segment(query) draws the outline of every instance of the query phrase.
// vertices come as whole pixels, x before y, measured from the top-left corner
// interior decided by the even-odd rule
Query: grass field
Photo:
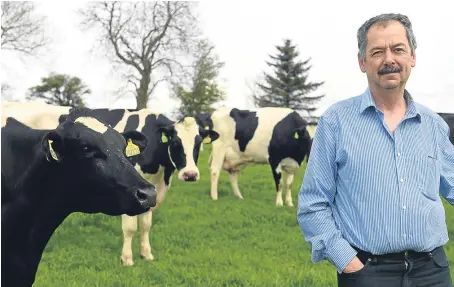
[[[153,225],[150,237],[154,261],[140,260],[137,232],[133,242],[134,267],[124,267],[119,264],[122,245],[121,218],[98,215],[73,214],[59,227],[47,246],[39,268],[34,286],[50,287],[95,286],[111,287],[128,286],[134,287],[153,286],[335,286],[335,268],[327,262],[313,264],[310,259],[310,245],[305,242],[296,220],[296,208],[275,208],[274,182],[268,166],[250,166],[240,174],[239,181],[244,200],[238,200],[232,194],[227,174],[223,172],[220,180],[218,201],[211,200],[209,193],[209,175],[207,165],[209,150],[205,145],[205,150],[201,155],[200,161],[201,181],[196,183],[183,183],[175,179],[164,203],[153,215]],[[445,204],[450,237],[454,236],[454,214],[452,206]],[[305,163],[293,185],[293,196],[295,207],[297,203],[297,194],[303,177]],[[454,258],[454,245],[450,242],[446,247],[451,263]]]

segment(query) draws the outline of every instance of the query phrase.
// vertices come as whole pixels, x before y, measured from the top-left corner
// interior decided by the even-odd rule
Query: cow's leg
[[[277,172],[276,170],[278,165],[273,163],[274,162],[270,161],[271,169],[272,169],[273,177],[275,182],[276,192],[277,192],[276,197],[276,206],[283,206],[282,193],[282,187],[281,172]]]
[[[217,145],[216,143],[218,142],[213,142],[213,148],[210,157],[209,166],[210,164],[211,180],[211,197],[214,201],[218,199],[218,182],[220,174],[223,164],[225,156],[225,148],[221,145]]]
[[[285,202],[287,206],[293,207],[292,194],[292,185],[294,177],[294,174],[284,172],[283,180],[285,184],[286,191],[286,195]]]
[[[146,260],[153,260],[154,258],[151,252],[151,248],[149,238],[149,232],[151,228],[152,224],[152,212],[151,210],[147,212],[138,216],[139,218],[140,240],[140,252],[141,258],[145,259]]]
[[[232,189],[235,196],[240,199],[243,199],[243,197],[239,189],[238,183],[238,179],[239,171],[231,171],[233,172],[229,172],[229,178]]]
[[[149,260],[154,260],[153,254],[152,256],[149,236],[152,225],[152,215],[153,211],[157,209],[163,202],[166,196],[166,194],[171,184],[171,176],[168,180],[168,185],[166,185],[164,177],[161,177],[159,181],[155,186],[157,189],[158,196],[157,199],[157,205],[147,212],[143,214],[139,215],[140,240],[140,254],[142,259]]]
[[[122,218],[123,241],[123,245],[121,258],[121,263],[126,266],[131,266],[135,263],[133,263],[132,248],[132,241],[134,234],[137,230],[137,216],[129,216],[125,214],[123,214],[121,218]]]

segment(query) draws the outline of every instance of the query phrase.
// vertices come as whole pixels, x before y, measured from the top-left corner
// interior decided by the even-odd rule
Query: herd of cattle
[[[253,111],[222,107],[210,114],[204,113],[174,122],[162,114],[147,110],[72,108],[36,102],[2,102],[1,166],[2,235],[2,282],[8,286],[31,286],[45,246],[57,227],[73,212],[102,213],[109,215],[122,215],[123,245],[120,262],[125,265],[133,265],[132,239],[139,225],[140,233],[140,256],[147,260],[153,260],[149,239],[153,211],[163,202],[170,187],[173,173],[177,172],[178,179],[187,182],[199,180],[198,158],[204,144],[213,144],[209,160],[212,200],[218,200],[217,188],[220,172],[224,170],[228,172],[233,194],[241,200],[243,197],[238,186],[238,173],[250,164],[266,164],[270,166],[276,189],[276,206],[283,206],[282,192],[285,188],[285,205],[293,206],[291,191],[293,179],[305,157],[309,157],[312,140],[317,126],[307,122],[295,111],[285,108],[261,108]],[[451,129],[451,141],[454,145],[454,114],[440,114],[448,123]]]

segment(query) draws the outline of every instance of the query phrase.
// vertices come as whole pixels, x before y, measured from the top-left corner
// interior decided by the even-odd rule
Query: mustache
[[[383,75],[393,73],[397,73],[401,72],[401,69],[397,67],[391,66],[385,66],[384,68],[378,71],[379,76],[380,75]]]

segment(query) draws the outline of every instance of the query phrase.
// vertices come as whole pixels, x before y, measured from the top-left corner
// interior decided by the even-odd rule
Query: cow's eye
[[[84,145],[83,147],[82,145],[82,150],[84,154],[88,155],[88,154],[92,155],[92,154],[96,153],[97,150],[94,148],[90,146],[86,145]]]

